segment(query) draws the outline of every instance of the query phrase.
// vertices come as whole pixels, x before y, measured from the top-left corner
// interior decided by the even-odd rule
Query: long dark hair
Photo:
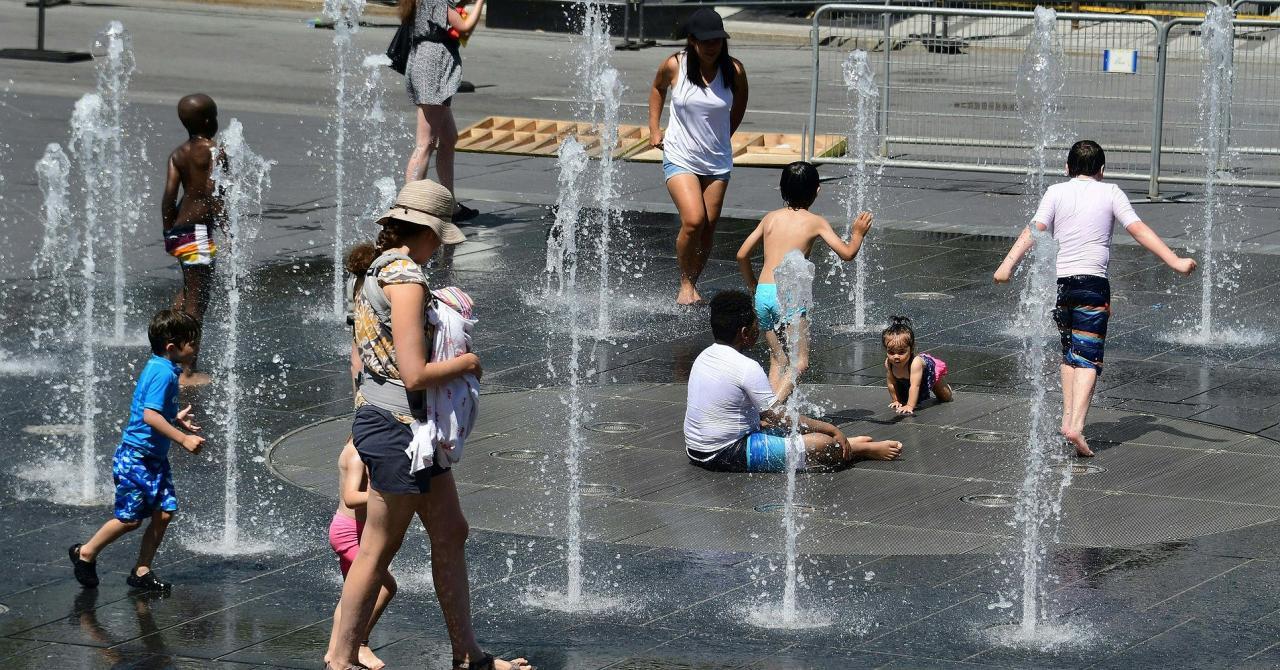
[[[412,21],[415,13],[417,0],[399,0],[397,9],[401,23],[407,23]]]
[[[684,51],[686,75],[687,80],[700,88],[706,88],[700,69],[700,63],[693,45],[695,39],[689,35]],[[731,92],[736,93],[736,71],[729,53],[728,40],[723,40],[723,45],[716,64],[720,74],[720,78]]]
[[[911,319],[904,316],[890,316],[890,325],[882,331],[882,344],[887,348],[890,340],[904,339],[909,348],[911,355],[914,356],[915,352],[915,342],[913,329],[911,327]]]

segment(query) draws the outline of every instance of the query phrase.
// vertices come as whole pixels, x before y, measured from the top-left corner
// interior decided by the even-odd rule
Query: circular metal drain
[[[1015,112],[1019,110],[1016,103],[993,101],[962,101],[952,104],[955,108],[968,110],[981,111]]]
[[[1056,471],[1061,472],[1069,470],[1072,475],[1085,475],[1105,471],[1104,467],[1088,463],[1064,463],[1055,467]]]
[[[490,452],[491,456],[502,460],[519,461],[526,461],[524,462],[539,460],[546,457],[545,453],[540,451],[527,449],[515,449]]]
[[[623,492],[622,488],[618,486],[607,484],[587,483],[583,483],[579,485],[579,490],[582,496],[607,497],[615,497],[619,495]]]
[[[956,438],[963,441],[981,443],[1006,443],[1018,441],[1019,436],[1009,433],[994,431],[969,431],[957,433]]]
[[[903,292],[895,294],[896,297],[907,300],[935,301],[952,299],[953,295],[939,292]]]
[[[754,507],[755,511],[768,514],[783,514],[786,506],[785,503],[765,503]],[[815,509],[813,506],[802,504],[793,505],[797,511],[803,513],[812,513]]]
[[[596,432],[612,434],[621,434],[638,432],[642,430],[643,426],[635,423],[612,421],[601,421],[588,424],[584,427],[590,430]]]
[[[83,424],[43,424],[41,425],[27,425],[22,428],[23,433],[42,436],[63,436],[78,435],[83,432]]]
[[[979,507],[1006,507],[1013,506],[1015,502],[1015,497],[1010,494],[974,494],[960,497],[960,501],[966,504]]]

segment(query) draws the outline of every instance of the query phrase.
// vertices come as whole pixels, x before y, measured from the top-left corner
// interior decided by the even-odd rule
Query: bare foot
[[[369,646],[362,644],[358,651],[358,660],[361,665],[372,670],[380,670],[385,667],[385,663],[380,660],[374,653]]]
[[[1082,432],[1069,428],[1063,428],[1061,432],[1064,438],[1076,448],[1077,455],[1081,457],[1091,457],[1095,455],[1088,445]]]
[[[179,381],[181,387],[193,387],[206,385],[211,382],[211,378],[207,373],[199,372],[184,371],[180,376]]]
[[[682,280],[680,289],[677,296],[676,302],[680,305],[694,305],[702,303],[703,300],[696,288],[692,283],[686,280]]]
[[[493,668],[496,670],[534,670],[534,667],[525,658],[518,658],[511,661],[495,658]]]
[[[898,458],[903,447],[902,443],[897,441],[874,441],[870,436],[861,436],[848,438],[849,450],[856,458],[874,460],[894,460]]]

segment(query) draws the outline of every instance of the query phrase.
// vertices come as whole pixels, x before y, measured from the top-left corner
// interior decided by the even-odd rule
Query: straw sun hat
[[[431,229],[440,238],[443,243],[448,245],[459,244],[465,241],[465,235],[451,222],[455,204],[452,194],[444,187],[429,178],[408,183],[400,191],[392,207],[377,221],[377,225],[384,225],[394,219],[422,226]]]

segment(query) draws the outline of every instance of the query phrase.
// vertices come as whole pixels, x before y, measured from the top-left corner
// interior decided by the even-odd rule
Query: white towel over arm
[[[410,425],[415,437],[405,451],[411,460],[411,474],[432,466],[433,462],[442,469],[460,461],[465,439],[473,429],[478,410],[479,384],[474,375],[464,375],[445,384],[425,390],[427,415]],[[476,320],[464,318],[458,311],[437,299],[428,310],[427,317],[436,330],[430,360],[434,362],[450,360],[471,350],[471,332]]]

